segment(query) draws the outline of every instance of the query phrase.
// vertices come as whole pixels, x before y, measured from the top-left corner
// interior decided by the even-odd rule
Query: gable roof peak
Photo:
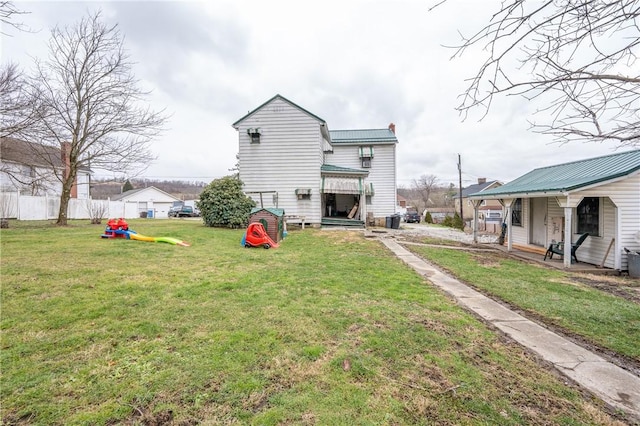
[[[267,105],[271,103],[276,100],[280,100],[287,103],[296,108],[302,111],[312,117],[316,119],[322,124],[326,125],[326,121],[302,107],[279,94],[277,94],[256,108],[250,111],[245,115],[231,125],[238,130],[239,123],[243,121]]]

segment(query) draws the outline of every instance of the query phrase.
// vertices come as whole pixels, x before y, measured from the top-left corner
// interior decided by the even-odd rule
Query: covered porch
[[[595,197],[579,192],[568,192],[564,194],[505,194],[499,198],[495,197],[504,205],[506,232],[504,236],[508,252],[518,248],[541,254],[543,258],[553,250],[553,254],[545,260],[556,264],[559,258],[564,268],[576,269],[578,265],[585,263],[620,270],[620,253],[623,249],[620,243],[618,219],[619,211],[614,201],[608,197]],[[474,207],[474,221],[477,221],[477,211],[483,199],[477,198],[472,200]]]
[[[372,185],[364,182],[369,172],[365,170],[347,168],[327,165],[322,165],[320,190],[322,203],[322,226],[330,226],[365,227],[365,221],[367,213],[366,197],[372,195],[373,191]]]

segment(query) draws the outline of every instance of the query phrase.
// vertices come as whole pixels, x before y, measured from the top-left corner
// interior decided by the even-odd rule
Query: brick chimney
[[[394,123],[390,123],[388,127],[391,132],[395,134],[395,125]]]
[[[70,172],[70,164],[71,146],[71,142],[63,142],[61,145],[61,159],[64,166],[64,178],[66,179]],[[77,175],[72,185],[71,189],[70,198],[77,198],[78,194],[77,181]]]
[[[485,184],[487,179],[485,178],[478,178],[478,184]]]

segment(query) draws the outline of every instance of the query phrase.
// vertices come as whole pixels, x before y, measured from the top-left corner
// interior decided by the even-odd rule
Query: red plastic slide
[[[273,240],[267,233],[262,223],[255,222],[250,224],[249,225],[245,234],[244,243],[245,247],[257,247],[261,246],[267,249],[272,247],[276,248],[280,245]]]

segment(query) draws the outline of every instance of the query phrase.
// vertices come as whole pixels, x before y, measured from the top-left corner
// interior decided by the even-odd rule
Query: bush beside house
[[[255,202],[250,198],[246,196],[242,190],[242,181],[233,176],[227,176],[213,181],[204,189],[200,195],[200,200],[196,203],[206,226],[213,227],[221,227],[238,228],[246,226],[248,222],[251,209],[256,206]]]

